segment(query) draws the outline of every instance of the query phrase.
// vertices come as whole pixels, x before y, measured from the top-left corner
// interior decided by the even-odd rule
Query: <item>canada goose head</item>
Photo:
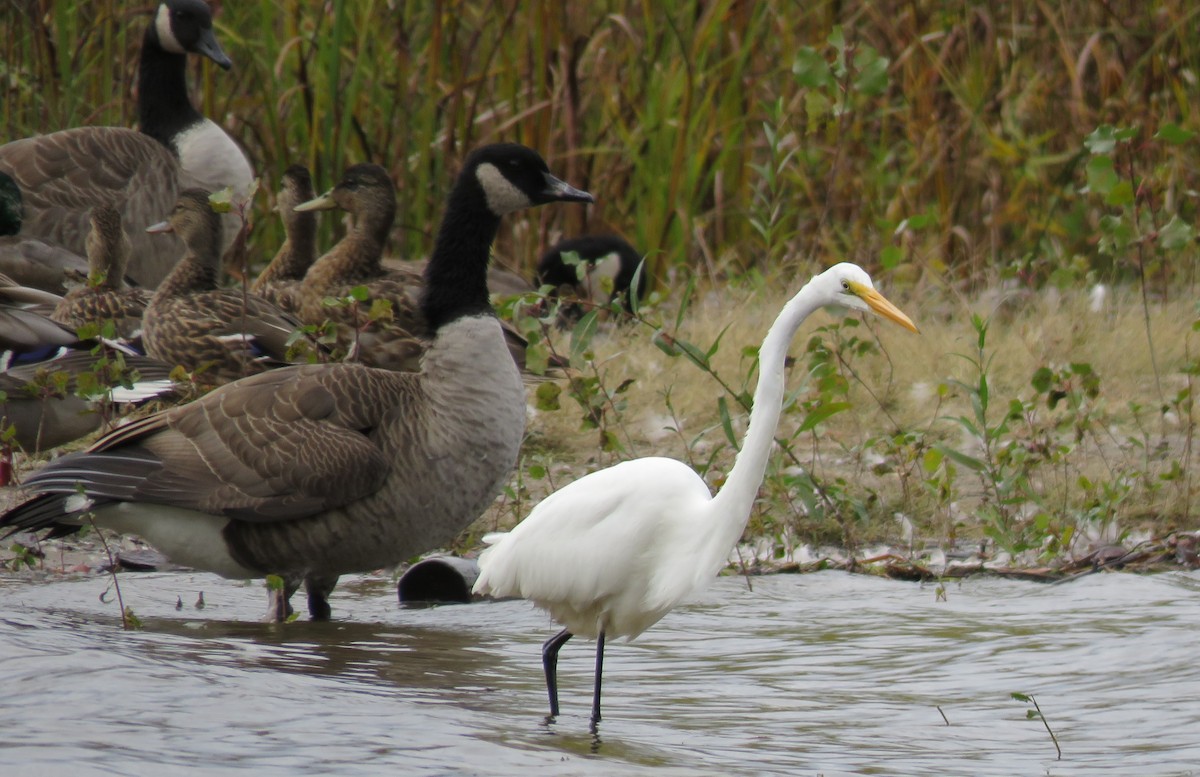
[[[19,186],[11,176],[4,172],[0,172],[0,236],[18,235],[22,224],[22,198]]]
[[[359,163],[347,168],[336,185],[321,196],[295,206],[295,210],[301,212],[320,210],[342,209],[353,215],[356,228],[370,235],[381,245],[386,241],[395,217],[396,205],[395,186],[386,170],[377,164]]]
[[[452,189],[431,257],[426,266],[421,310],[433,330],[460,316],[474,315],[491,311],[487,285],[487,266],[490,260],[490,248],[498,230],[501,216],[518,210],[552,202],[594,202],[593,196],[573,187],[551,174],[546,162],[536,151],[518,144],[500,143],[481,147],[468,155]]]
[[[486,203],[487,208],[497,217],[519,210],[556,201],[579,202],[594,202],[594,198],[586,192],[572,187],[551,174],[547,164],[537,152],[518,144],[500,143],[481,147],[467,158],[464,169],[474,180]]]
[[[597,305],[619,299],[627,311],[633,310],[628,292],[643,256],[622,237],[614,234],[604,235],[587,235],[563,240],[547,250],[539,260],[535,274],[539,285],[547,285],[555,287],[551,294],[556,296],[560,288],[566,287],[577,297]],[[644,297],[647,285],[645,274],[638,278],[637,299]],[[584,312],[580,309],[564,310],[568,319],[579,318]],[[564,254],[578,255],[578,262],[569,264]]]
[[[232,63],[222,50],[213,33],[211,8],[204,0],[167,0],[158,6],[154,21],[147,34],[165,51],[176,54],[196,53],[210,59],[224,70],[230,70]]]
[[[166,220],[146,228],[147,233],[176,233],[188,247],[189,253],[209,264],[218,265],[220,260],[221,226],[218,214],[212,209],[209,199],[209,192],[199,189],[188,189],[180,193],[178,200]]]
[[[121,214],[113,205],[100,205],[92,209],[89,218],[90,227],[85,243],[89,269],[89,282],[97,284],[102,283],[113,288],[119,288],[124,285],[123,278],[131,249],[131,243],[122,226]]]

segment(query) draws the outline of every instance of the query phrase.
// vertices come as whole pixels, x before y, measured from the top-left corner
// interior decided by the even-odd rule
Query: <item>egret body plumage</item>
[[[843,262],[814,277],[785,306],[766,335],[759,352],[759,378],[743,446],[722,487],[714,496],[698,473],[678,460],[653,456],[624,462],[588,475],[547,496],[510,533],[484,538],[493,544],[481,554],[475,592],[527,598],[565,627],[543,645],[543,661],[552,717],[558,714],[556,667],[558,650],[574,635],[597,638],[592,722],[600,720],[600,691],[605,637],[635,638],[689,596],[704,588],[720,571],[744,529],[764,475],[781,410],[785,384],[785,360],[790,341],[802,322],[815,310],[828,305],[875,312],[915,332],[917,328],[908,317],[876,291],[868,274],[856,265]]]

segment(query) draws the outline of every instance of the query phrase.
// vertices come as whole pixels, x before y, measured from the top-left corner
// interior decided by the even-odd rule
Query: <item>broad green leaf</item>
[[[850,408],[852,405],[848,402],[830,402],[820,404],[808,413],[798,429],[798,432],[803,432],[811,430],[819,424],[834,415]]]
[[[1179,219],[1178,215],[1173,215],[1169,221],[1158,231],[1158,245],[1167,250],[1175,250],[1186,247],[1192,243],[1194,238],[1194,232],[1191,225]]]
[[[812,89],[823,89],[833,84],[833,78],[828,64],[821,53],[808,46],[803,46],[797,52],[792,65],[792,71],[799,86]]]
[[[1194,131],[1186,130],[1173,123],[1168,123],[1161,126],[1154,137],[1167,143],[1174,145],[1181,145],[1191,140],[1195,135]]]
[[[1102,155],[1093,157],[1088,163],[1086,167],[1087,185],[1090,192],[1105,195],[1112,191],[1120,180],[1115,170],[1114,164],[1111,158]]]

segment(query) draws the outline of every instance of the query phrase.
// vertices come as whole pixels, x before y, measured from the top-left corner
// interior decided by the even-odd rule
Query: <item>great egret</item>
[[[875,290],[868,274],[855,264],[840,263],[813,278],[786,304],[765,337],[759,353],[759,377],[744,443],[722,488],[713,496],[702,478],[683,462],[663,457],[648,457],[627,461],[590,474],[546,497],[512,532],[484,537],[492,545],[481,554],[474,592],[527,598],[566,627],[543,644],[543,660],[551,717],[559,715],[556,670],[558,650],[575,634],[597,638],[592,723],[599,722],[603,655],[606,637],[635,638],[687,597],[703,589],[718,573],[743,531],[763,477],[780,413],[785,386],[784,367],[788,346],[799,325],[818,307],[835,306],[874,312],[915,332],[913,321]]]

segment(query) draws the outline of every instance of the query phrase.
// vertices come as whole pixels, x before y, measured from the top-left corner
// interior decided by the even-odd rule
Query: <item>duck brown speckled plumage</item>
[[[284,226],[285,240],[271,261],[254,281],[251,290],[289,313],[299,317],[300,289],[306,273],[316,259],[316,218],[313,212],[295,210],[295,206],[313,200],[315,193],[309,171],[303,165],[292,165],[287,168],[281,178],[276,208]]]
[[[236,579],[278,574],[285,580],[283,596],[273,600],[272,616],[284,617],[287,600],[303,580],[313,618],[329,618],[328,596],[340,574],[379,569],[445,544],[478,517],[514,468],[524,432],[526,394],[488,297],[487,274],[491,246],[503,214],[552,201],[591,201],[591,196],[555,179],[538,153],[515,144],[495,144],[471,153],[455,183],[424,279],[421,308],[433,334],[418,372],[396,372],[347,363],[289,366],[228,384],[193,402],[135,422],[108,434],[86,452],[60,457],[25,481],[32,498],[0,518],[0,530],[78,527],[83,509],[92,513],[96,524],[139,534],[174,561]]]
[[[302,212],[340,208],[352,214],[354,225],[340,241],[309,268],[302,283],[297,314],[305,323],[319,325],[329,319],[336,327],[338,347],[356,360],[372,366],[409,370],[417,369],[428,328],[420,309],[420,288],[424,280],[419,270],[396,266],[383,267],[382,257],[395,216],[396,202],[395,187],[384,167],[361,162],[346,169],[337,185],[321,196],[298,205]],[[366,309],[353,305],[327,306],[326,298],[346,299],[355,287],[366,287],[371,300],[386,300],[391,306],[391,319],[367,323]]]
[[[155,231],[174,231],[184,240],[189,252],[153,294],[143,317],[143,338],[148,355],[186,369],[200,386],[218,385],[289,363],[288,340],[301,324],[265,299],[237,288],[219,288],[221,223],[211,207],[208,192],[192,189],[182,192],[167,221],[149,228]]]
[[[145,289],[126,287],[124,280],[131,244],[122,227],[120,212],[114,206],[104,205],[93,208],[90,217],[90,229],[86,243],[89,270],[86,284],[68,291],[55,308],[51,318],[76,330],[91,323],[99,326],[102,334],[107,322],[112,322],[115,337],[130,338],[136,336],[140,330],[144,311],[152,294]]]

